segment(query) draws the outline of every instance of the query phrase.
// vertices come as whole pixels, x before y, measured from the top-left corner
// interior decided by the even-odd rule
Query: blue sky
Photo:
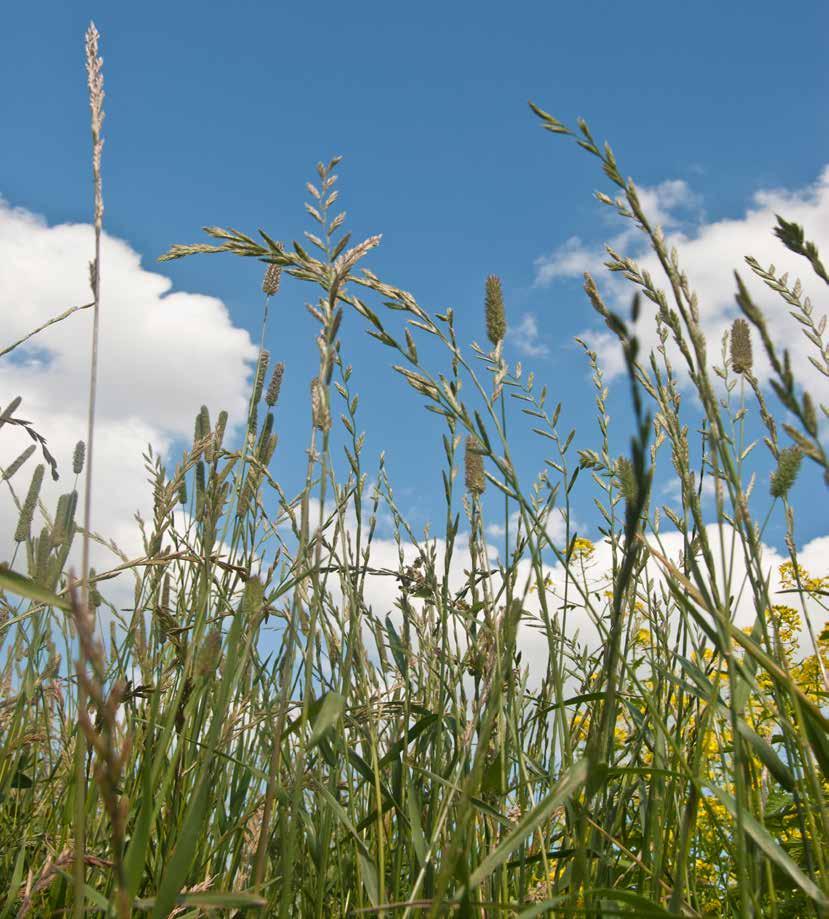
[[[70,3],[12,4],[5,12],[0,48],[6,130],[0,153],[0,194],[9,206],[42,216],[49,225],[88,222],[90,215],[89,135],[82,36],[91,17],[102,34],[106,94],[104,172],[107,230],[141,256],[144,268],[170,277],[176,290],[211,295],[226,304],[233,324],[258,337],[261,308],[259,265],[226,257],[192,259],[159,267],[153,262],[171,243],[197,241],[203,224],[232,225],[248,233],[261,226],[278,239],[298,238],[310,226],[302,206],[316,161],[342,154],[340,192],[355,239],[382,232],[383,244],[366,263],[384,279],[411,291],[425,308],[455,308],[462,341],[483,340],[482,299],[486,274],[502,276],[513,335],[506,348],[509,360],[522,360],[564,405],[561,428],[577,427],[576,445],[596,447],[588,368],[572,337],[599,328],[578,282],[580,263],[593,264],[603,241],[625,231],[591,196],[595,189],[609,190],[596,162],[567,141],[544,134],[527,108],[529,98],[570,125],[582,114],[600,139],[609,138],[624,171],[649,190],[673,231],[699,243],[700,254],[717,254],[707,229],[723,221],[741,222],[757,197],[785,188],[796,210],[824,215],[814,190],[827,163],[825,39],[829,16],[821,3],[781,4],[548,3],[360,4]],[[344,325],[344,352],[354,366],[369,459],[384,448],[398,498],[417,527],[439,512],[440,427],[388,368],[392,357],[367,338],[353,315]],[[310,291],[288,283],[275,304],[267,347],[287,365],[277,471],[290,484],[299,473],[307,425],[307,386],[315,365],[314,325],[302,306]],[[627,390],[620,384],[610,397],[620,451],[627,437]],[[530,471],[541,464],[540,445],[514,422],[517,449]],[[804,539],[824,532],[822,515],[806,506],[800,516]],[[595,520],[588,491],[576,511],[587,524]],[[177,426],[146,418],[174,444]],[[747,253],[759,232],[748,224]],[[734,259],[719,266],[726,284]],[[188,334],[201,337],[197,319]]]

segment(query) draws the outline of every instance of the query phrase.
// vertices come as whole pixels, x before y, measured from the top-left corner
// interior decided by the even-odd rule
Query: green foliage
[[[598,197],[645,234],[666,278],[666,291],[633,261],[609,249],[610,266],[637,290],[630,322],[607,307],[595,279],[586,277],[586,298],[618,340],[624,354],[635,425],[627,455],[611,453],[606,389],[597,355],[586,348],[596,390],[597,424],[586,431],[561,431],[546,388],[503,358],[503,300],[491,281],[484,315],[494,349],[460,347],[451,310],[435,315],[361,265],[380,237],[351,246],[335,191],[337,159],[319,165],[307,207],[315,230],[291,246],[211,226],[212,245],[173,246],[164,258],[221,251],[265,262],[263,329],[283,274],[317,289],[310,313],[320,360],[312,375],[308,444],[288,449],[307,461],[304,487],[290,498],[278,483],[276,443],[276,406],[283,365],[267,387],[264,348],[237,444],[225,414],[199,410],[192,445],[173,469],[147,453],[154,514],[143,526],[144,554],[90,575],[89,604],[69,581],[65,565],[75,532],[76,491],[62,496],[52,517],[38,501],[40,470],[13,566],[0,569],[0,882],[2,915],[53,915],[84,904],[109,915],[197,916],[211,910],[272,916],[425,915],[822,915],[829,909],[826,680],[829,630],[811,619],[826,612],[829,580],[798,565],[792,487],[803,456],[825,467],[818,412],[768,335],[746,285],[738,280],[739,306],[762,340],[795,446],[782,446],[744,341],[738,367],[710,368],[696,295],[607,144],[599,147],[584,121],[574,131],[534,106],[543,126],[596,156],[619,197]],[[416,537],[397,506],[383,463],[368,467],[341,319],[349,309],[398,362],[394,368],[442,428],[445,518],[440,537]],[[763,553],[760,500],[784,513],[791,557],[780,573],[792,607],[775,602]],[[754,455],[745,443],[745,418],[756,407],[772,463],[771,494],[750,502]],[[506,430],[526,419],[538,437],[544,468],[529,485],[517,472]],[[574,531],[571,499],[590,493],[602,517],[601,543]],[[496,489],[507,537],[497,558],[486,543],[486,524],[498,520],[483,497],[485,479]],[[681,490],[675,507],[659,507],[651,484],[665,454]],[[801,318],[810,316],[798,288],[748,262]],[[820,257],[799,228],[780,220],[778,236],[819,270]],[[390,518],[398,565],[375,562],[380,515]],[[126,614],[106,597],[115,576],[134,579],[134,602]],[[701,405],[701,418],[681,406],[679,372],[686,373]],[[717,517],[702,513],[702,476],[716,482]],[[757,617],[746,631],[734,624],[738,594]],[[659,345],[645,354],[637,333],[655,322]],[[679,533],[682,552],[669,551],[665,517]],[[416,343],[422,335],[444,348],[444,360]],[[689,423],[705,432],[700,452],[689,443]],[[801,321],[822,347],[823,324]],[[598,639],[576,635],[576,620],[590,624]],[[530,646],[544,649],[531,668],[524,656]],[[804,617],[814,644],[799,647]],[[106,650],[96,636],[111,627]]]

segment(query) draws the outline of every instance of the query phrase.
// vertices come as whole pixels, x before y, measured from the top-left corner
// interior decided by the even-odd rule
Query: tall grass
[[[225,413],[198,410],[193,443],[174,467],[147,452],[154,512],[143,528],[143,554],[95,574],[84,555],[79,592],[66,568],[75,535],[93,539],[90,523],[76,524],[77,490],[64,495],[51,515],[38,500],[40,470],[21,508],[19,554],[0,572],[3,662],[0,710],[0,913],[3,917],[89,911],[109,915],[198,916],[211,909],[277,916],[826,915],[829,910],[827,680],[826,577],[798,564],[795,508],[788,498],[803,461],[828,469],[819,423],[828,412],[803,390],[739,275],[735,287],[743,315],[713,364],[700,320],[705,308],[608,146],[598,146],[584,121],[573,131],[537,108],[542,127],[579,142],[618,190],[600,199],[641,230],[663,269],[662,282],[611,249],[608,265],[633,287],[630,320],[607,307],[598,280],[585,276],[586,298],[617,338],[625,358],[634,425],[626,455],[611,455],[606,387],[597,355],[584,345],[596,391],[596,426],[565,433],[546,389],[503,357],[507,315],[497,277],[487,280],[485,319],[491,348],[461,346],[451,310],[434,315],[364,266],[379,236],[354,245],[335,206],[337,159],[318,166],[307,209],[315,225],[300,244],[211,227],[211,243],[173,246],[163,259],[225,252],[265,263],[262,345],[241,439]],[[403,517],[383,465],[369,465],[341,323],[345,310],[357,315],[439,427],[445,452],[440,536],[418,537]],[[307,283],[320,364],[310,380],[305,485],[289,496],[274,477],[282,364],[268,383],[267,314],[283,273]],[[824,326],[796,286],[749,259],[749,270],[782,297],[815,348],[813,364],[829,376]],[[506,430],[528,421],[546,450],[544,468],[530,483],[521,478]],[[785,606],[774,593],[761,539],[774,513],[786,520]],[[593,543],[576,532],[570,505],[578,482],[581,501],[591,490],[602,517],[601,539]],[[774,469],[765,498],[745,434],[750,415],[760,420]],[[819,255],[800,228],[781,219],[777,235],[827,281]],[[670,463],[680,488],[679,510],[660,507],[651,486],[659,464]],[[127,616],[107,603],[107,582],[117,571],[134,581],[134,606]],[[398,565],[375,562],[380,517],[390,518]],[[504,545],[488,546],[485,524],[503,516]],[[636,333],[655,322],[660,344],[646,354]],[[771,368],[770,393],[754,372],[758,345]],[[394,585],[394,610],[372,603],[379,583]],[[522,657],[527,635],[545,651],[540,669]],[[735,625],[736,606],[749,600],[755,621],[747,631]],[[702,507],[702,478],[714,481],[715,515]],[[586,615],[598,640],[577,637],[571,625]],[[421,359],[418,341],[437,343],[444,358]],[[700,413],[679,396],[686,377],[699,400]],[[100,298],[97,252],[93,272],[95,313]],[[0,419],[17,425],[17,399]],[[279,458],[293,463],[301,449],[288,445]],[[690,440],[690,424],[702,431],[701,449]],[[811,644],[798,647],[804,619]],[[550,522],[563,513],[564,538]]]

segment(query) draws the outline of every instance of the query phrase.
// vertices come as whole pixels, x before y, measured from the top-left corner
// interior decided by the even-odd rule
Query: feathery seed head
[[[265,398],[266,405],[271,408],[275,405],[278,400],[284,373],[284,364],[280,362],[275,365],[266,393]]]
[[[485,490],[486,482],[484,471],[483,455],[480,451],[481,447],[480,441],[472,435],[468,435],[466,440],[464,461],[465,465],[465,484],[468,491],[474,495],[480,496]]]
[[[488,337],[493,346],[497,346],[499,342],[503,340],[506,334],[507,328],[501,283],[500,278],[495,275],[491,275],[486,278],[485,293],[485,313],[487,332]]]
[[[750,374],[753,366],[753,357],[749,326],[746,320],[739,318],[732,323],[730,342],[731,346],[731,358],[732,368],[735,373],[746,375]]]

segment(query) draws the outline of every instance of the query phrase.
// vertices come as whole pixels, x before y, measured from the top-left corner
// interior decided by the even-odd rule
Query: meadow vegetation
[[[14,557],[0,571],[0,916],[200,916],[208,912],[278,916],[823,916],[829,914],[829,746],[827,700],[829,570],[806,571],[798,558],[797,510],[790,498],[798,474],[821,472],[814,501],[827,502],[826,407],[806,392],[752,297],[753,285],[767,284],[814,347],[812,365],[829,377],[829,343],[802,285],[750,259],[734,279],[740,317],[722,342],[706,342],[693,285],[608,146],[598,144],[584,121],[572,130],[534,106],[539,125],[592,156],[616,192],[598,198],[644,234],[663,271],[657,279],[623,254],[608,249],[608,267],[631,283],[631,317],[608,307],[599,278],[585,277],[585,294],[623,350],[634,425],[624,455],[611,454],[606,387],[597,355],[583,346],[595,386],[596,422],[574,432],[560,430],[555,378],[546,385],[503,357],[508,315],[498,277],[480,280],[485,346],[459,343],[452,310],[434,314],[365,266],[380,237],[354,243],[338,208],[337,159],[319,166],[307,193],[312,230],[288,246],[267,233],[209,227],[209,242],[173,246],[163,259],[223,253],[263,263],[263,336],[246,419],[230,419],[220,406],[200,407],[193,438],[179,463],[145,455],[153,513],[141,523],[142,555],[130,558],[91,530],[89,497],[94,453],[95,344],[91,372],[90,426],[68,467],[10,398],[0,425],[27,426],[33,445],[3,472],[7,498],[19,508]],[[442,516],[424,537],[403,519],[383,464],[368,460],[347,346],[340,334],[344,313],[376,340],[379,354],[431,413],[444,449]],[[308,375],[308,443],[279,445],[280,464],[305,462],[304,487],[288,495],[275,477],[282,363],[264,349],[269,314],[284,275],[306,282],[320,365]],[[102,78],[95,27],[86,37],[92,114],[96,240],[102,232]],[[781,218],[775,232],[825,294],[828,274],[803,229]],[[521,478],[507,432],[524,423],[535,431],[548,457],[534,480]],[[785,519],[787,560],[774,590],[762,536],[772,517]],[[575,530],[570,501],[594,499],[602,524],[594,542]],[[659,463],[672,470],[680,489],[679,510],[663,507],[652,486]],[[398,564],[378,566],[372,553],[380,518],[390,519]],[[52,509],[38,499],[47,467],[73,483]],[[92,309],[65,322],[104,314],[97,249],[91,265]],[[116,554],[110,570],[89,570],[90,544],[98,540]],[[107,599],[114,575],[132,586],[129,613]],[[527,634],[546,649],[542,665],[528,663],[519,645]],[[659,344],[646,354],[636,336],[643,323],[656,324]],[[577,613],[592,623],[592,641],[571,628]],[[381,607],[371,590],[392,584],[393,603]],[[738,602],[752,611],[748,629],[734,624]],[[499,522],[504,537],[493,547],[485,525]],[[703,481],[713,483],[713,504],[703,504]],[[759,443],[746,440],[750,425],[763,429]]]

